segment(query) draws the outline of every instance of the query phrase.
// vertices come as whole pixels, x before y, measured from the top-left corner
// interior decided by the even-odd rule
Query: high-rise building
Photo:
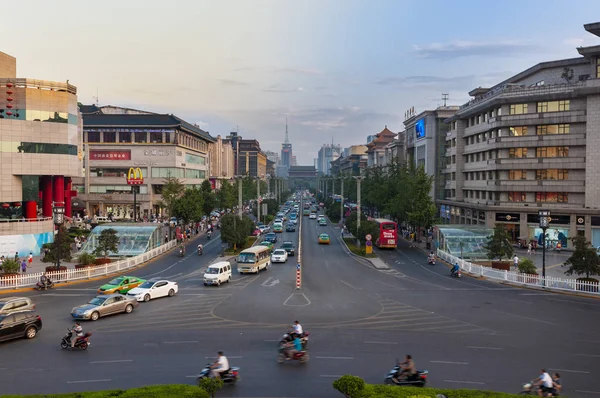
[[[225,138],[231,143],[234,153],[234,169],[236,173],[239,168],[238,163],[239,141],[242,140],[242,137],[238,135],[238,132],[232,132]]]
[[[274,164],[274,166],[276,166],[280,164],[280,157],[278,153],[273,151],[266,151],[264,152],[267,157],[267,159],[273,162]]]
[[[292,145],[289,141],[289,138],[287,121],[286,119],[285,137],[283,145],[282,143],[281,158],[281,165],[284,166],[288,168],[292,165]]]
[[[238,151],[238,175],[244,176],[247,175],[254,177],[265,178],[267,173],[267,157],[261,149],[258,141],[253,139],[248,139],[246,140],[239,140]]]
[[[600,134],[600,46],[576,48],[582,57],[540,63],[490,88],[478,88],[468,93],[474,98],[465,104],[447,121],[451,126],[446,138],[447,145],[445,199],[439,200],[441,217],[447,223],[478,224],[490,227],[503,223],[513,239],[541,241],[542,233],[539,227],[539,210],[551,211],[551,222],[546,234],[548,244],[553,248],[559,241],[564,249],[571,244],[570,237],[583,233],[595,247],[600,246]],[[600,37],[600,23],[583,25],[588,32]]]
[[[291,166],[297,166],[297,159],[295,155],[292,155]]]
[[[319,175],[330,175],[331,163],[333,161],[340,157],[341,153],[341,146],[332,144],[324,144],[318,151],[317,163],[316,167]]]

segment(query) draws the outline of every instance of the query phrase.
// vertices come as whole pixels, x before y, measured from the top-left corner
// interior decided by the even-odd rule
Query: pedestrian
[[[27,269],[27,263],[25,259],[21,261],[21,267],[22,273],[26,273]]]
[[[169,240],[168,235],[169,234],[165,233],[165,244],[168,243]]]
[[[341,230],[341,237],[344,238],[344,228],[342,225]]]
[[[31,251],[28,257],[28,266],[30,267],[32,266],[33,256],[32,252]]]
[[[527,254],[530,255],[531,255],[532,251],[532,245],[530,241],[527,246]]]
[[[513,264],[516,270],[517,268],[518,270],[519,260],[519,259],[517,255],[515,254],[514,258],[513,259]]]
[[[17,261],[19,261],[19,256],[18,252],[15,252],[14,260]]]

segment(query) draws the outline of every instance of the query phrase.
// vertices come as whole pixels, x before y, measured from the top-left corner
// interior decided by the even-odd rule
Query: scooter
[[[75,338],[77,339],[73,348],[73,349],[77,349],[86,350],[92,344],[89,342],[89,338],[92,334],[88,331],[86,334],[80,337],[76,336]],[[73,337],[73,331],[67,328],[67,333],[63,337],[61,341],[61,349],[71,349],[71,340]]]
[[[49,280],[45,283],[47,284],[42,284],[41,282],[37,282],[35,288],[38,291],[52,289],[55,287],[53,282]]]
[[[278,351],[277,361],[278,363],[282,363],[286,361],[287,360],[296,360],[303,364],[308,362],[309,360],[309,355],[308,351],[304,350],[300,351],[294,353],[290,359],[286,354],[285,349],[286,351],[285,344],[281,344]]]
[[[211,238],[212,234],[209,230],[207,233],[207,240],[210,240]]]
[[[453,277],[460,278],[462,277],[462,273],[461,273],[460,269],[456,271],[452,271],[451,269],[451,276]]]
[[[428,370],[417,370],[417,372],[414,376],[398,379],[398,375],[400,371],[400,366],[396,365],[393,369],[389,371],[384,381],[384,384],[392,385],[405,386],[424,387],[426,384],[428,374]]]
[[[198,255],[202,255],[203,253],[203,248],[198,248],[197,251]]]
[[[428,257],[428,264],[431,265],[435,265],[435,257]]]
[[[221,380],[225,383],[234,384],[241,380],[241,376],[239,375],[240,367],[231,367],[228,371],[221,373]],[[202,379],[209,378],[213,375],[211,374],[212,368],[212,363],[208,363],[202,370],[197,377],[197,383],[199,383]]]
[[[181,248],[179,250],[179,255],[180,257],[184,257],[185,255],[185,250]]]

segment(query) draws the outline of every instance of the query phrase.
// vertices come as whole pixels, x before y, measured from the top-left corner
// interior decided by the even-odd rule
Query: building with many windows
[[[209,177],[209,146],[215,143],[215,139],[198,127],[169,114],[158,114],[142,112],[136,113],[125,112],[104,114],[101,108],[91,113],[83,113],[83,123],[85,150],[85,177],[72,181],[77,188],[89,215],[111,215],[118,219],[128,219],[133,217],[133,206],[134,202],[133,187],[127,184],[127,175],[130,168],[139,168],[144,178],[143,184],[137,186],[137,212],[140,217],[148,217],[161,214],[160,204],[162,188],[167,177],[179,178],[187,186],[198,186]],[[82,108],[84,112],[90,111],[90,107]]]
[[[387,145],[396,139],[397,134],[388,129],[386,125],[385,127],[380,133],[376,134],[372,140],[367,143],[367,151],[368,167],[385,166],[385,149]]]
[[[583,57],[540,63],[490,88],[479,88],[469,92],[473,99],[464,105],[447,121],[452,126],[446,137],[447,151],[445,198],[439,201],[441,216],[447,223],[494,225],[498,223],[505,224],[513,239],[534,239],[541,242],[538,210],[550,210],[552,219],[547,237],[552,246],[559,242],[566,248],[572,243],[567,239],[577,234],[585,234],[596,246],[600,246],[600,133],[600,46],[578,48]],[[600,23],[585,25],[586,30],[600,37]]]
[[[340,145],[328,144],[323,144],[319,150],[316,162],[317,171],[319,175],[330,175],[331,162],[340,157],[342,151]]]
[[[267,155],[260,149],[260,144],[257,140],[251,139],[246,140],[242,139],[238,143],[238,175],[242,176],[249,175],[253,177],[265,178],[267,173]]]
[[[230,141],[222,138],[220,135],[215,138],[215,142],[209,145],[210,171],[210,178],[213,188],[220,188],[220,180],[231,180],[235,174],[234,163],[235,165],[234,152]]]
[[[12,257],[17,251],[20,256],[38,255],[43,244],[52,242],[54,238],[53,208],[63,208],[67,219],[72,216],[71,198],[77,194],[72,189],[72,179],[82,175],[82,153],[81,126],[77,103],[77,88],[68,83],[57,82],[17,77],[16,59],[0,51],[0,168],[0,254]]]

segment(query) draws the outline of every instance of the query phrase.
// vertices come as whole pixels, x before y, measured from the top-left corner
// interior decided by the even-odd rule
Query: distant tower
[[[292,145],[289,140],[288,125],[287,119],[286,117],[285,137],[283,145],[282,143],[281,158],[281,165],[287,168],[289,168],[292,164]]]

